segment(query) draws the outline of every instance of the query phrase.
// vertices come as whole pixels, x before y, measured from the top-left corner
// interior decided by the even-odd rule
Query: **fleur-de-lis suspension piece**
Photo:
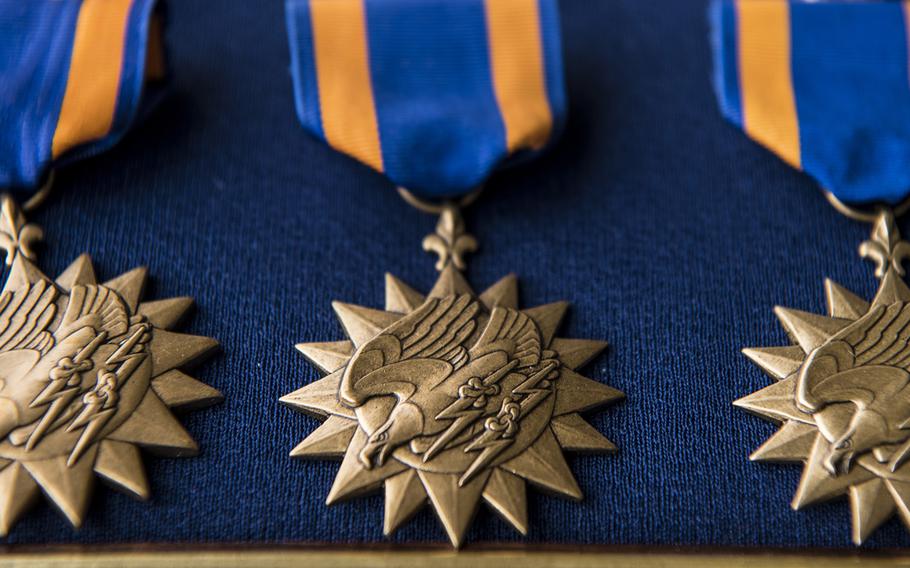
[[[32,245],[43,240],[43,230],[38,226],[26,222],[23,214],[11,199],[4,199],[0,208],[0,247],[5,253],[5,263],[8,267],[12,265],[16,255],[21,254],[28,259],[33,261],[37,258]]]
[[[885,276],[889,265],[901,276],[905,276],[905,271],[901,263],[910,256],[910,243],[902,240],[897,230],[893,212],[884,209],[876,220],[870,240],[864,241],[859,248],[859,254],[864,258],[872,260],[876,265],[875,275],[880,279]]]
[[[464,221],[457,207],[453,205],[444,205],[434,233],[425,237],[422,244],[424,250],[438,255],[438,260],[435,267],[440,272],[444,270],[449,261],[459,270],[466,270],[465,254],[476,252],[478,245],[477,240],[470,234],[466,232]]]

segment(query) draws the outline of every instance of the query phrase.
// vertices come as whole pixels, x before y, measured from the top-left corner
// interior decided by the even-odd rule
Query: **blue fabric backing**
[[[822,311],[825,275],[868,297],[876,289],[871,267],[855,254],[869,230],[834,213],[809,177],[794,171],[722,119],[712,91],[710,41],[703,0],[616,1],[561,3],[570,118],[562,143],[546,156],[494,178],[488,191],[466,215],[483,248],[470,261],[469,279],[480,289],[512,270],[520,276],[525,306],[567,298],[574,304],[562,335],[608,339],[612,348],[585,372],[626,392],[629,400],[591,418],[594,425],[621,446],[618,455],[570,458],[586,498],[580,505],[530,491],[530,533],[526,540],[484,509],[469,534],[470,541],[660,545],[850,548],[849,507],[844,500],[793,513],[789,505],[800,475],[799,465],[750,464],[746,456],[776,428],[735,408],[731,401],[770,383],[738,350],[742,347],[788,343],[770,308],[775,304]],[[150,296],[194,295],[200,308],[185,330],[219,337],[225,353],[199,369],[198,377],[222,390],[228,400],[220,407],[187,415],[184,422],[203,450],[196,459],[146,459],[154,497],[146,504],[99,487],[85,526],[76,533],[45,503],[26,515],[6,542],[20,543],[382,541],[382,497],[374,496],[327,508],[323,504],[338,465],[331,462],[294,462],[286,455],[318,422],[278,405],[278,397],[318,377],[292,344],[344,337],[328,303],[336,299],[380,307],[385,270],[425,290],[435,281],[431,258],[420,251],[420,241],[436,221],[404,205],[384,178],[307,135],[295,116],[282,0],[257,2],[184,0],[170,4],[168,35],[174,83],[172,94],[112,151],[62,170],[53,196],[31,219],[45,227],[47,244],[38,257],[50,274],[61,270],[83,250],[91,251],[103,277],[147,262],[153,276]],[[444,533],[426,509],[392,540],[446,543]],[[910,545],[910,538],[895,519],[872,536],[867,548]]]

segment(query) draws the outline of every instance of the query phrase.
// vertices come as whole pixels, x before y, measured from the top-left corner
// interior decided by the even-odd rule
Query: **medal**
[[[871,237],[859,246],[860,255],[874,263],[879,285],[876,295],[869,301],[828,280],[824,283],[829,313],[821,315],[780,307],[774,311],[793,342],[793,346],[747,349],[743,353],[773,378],[773,384],[735,402],[736,406],[780,424],[780,429],[750,456],[755,461],[803,462],[803,474],[792,503],[794,510],[847,494],[850,500],[854,543],[859,544],[897,512],[910,527],[910,295],[902,264],[910,255],[910,244],[900,238],[894,217],[906,211],[906,205],[888,206],[906,198],[910,187],[910,97],[904,8],[901,3],[811,3],[744,0],[714,4],[719,99],[725,115],[753,138],[820,181],[830,202],[849,218],[873,224]],[[880,204],[872,208],[847,205],[860,202]]]
[[[77,528],[85,519],[96,475],[117,489],[144,501],[151,495],[138,448],[169,456],[192,456],[199,448],[170,411],[197,408],[221,401],[221,394],[180,371],[218,348],[214,339],[172,332],[193,303],[188,297],[142,302],[147,269],[138,268],[102,283],[97,280],[89,255],[81,255],[56,279],[49,278],[37,267],[34,244],[44,236],[37,226],[28,223],[13,197],[5,195],[0,203],[0,246],[5,252],[5,282],[0,298],[0,533],[5,535],[41,492]],[[11,30],[0,21],[0,56],[12,54],[18,62],[0,84],[0,99],[14,102],[2,129],[8,137],[0,142],[0,185],[10,188],[36,186],[49,168],[101,151],[122,137],[138,107],[144,81],[163,71],[159,23],[150,0],[85,0],[8,5],[16,17],[5,21],[26,23]],[[43,187],[23,207],[30,210],[46,197],[53,180],[52,172]]]
[[[384,310],[335,302],[333,306],[349,340],[297,345],[302,354],[326,376],[280,399],[286,405],[325,420],[290,453],[292,457],[342,460],[327,498],[328,505],[381,488],[385,495],[384,533],[389,536],[429,501],[454,547],[459,547],[481,500],[524,535],[528,530],[526,483],[577,501],[582,495],[562,451],[605,452],[616,448],[578,414],[618,400],[622,393],[576,372],[605,348],[604,342],[560,338],[555,335],[568,306],[563,301],[525,309],[518,305],[517,278],[509,275],[477,295],[461,273],[478,242],[467,232],[460,211],[478,196],[475,190],[497,166],[534,156],[555,135],[565,114],[555,1],[549,0],[435,0],[430,2],[351,0],[291,0],[287,6],[298,114],[306,127],[333,147],[387,174],[410,205],[439,217],[435,233],[424,238],[423,249],[436,255],[439,279],[426,295],[393,276],[386,277]]]

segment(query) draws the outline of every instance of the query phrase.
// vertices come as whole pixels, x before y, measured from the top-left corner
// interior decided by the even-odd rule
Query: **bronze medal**
[[[381,310],[337,302],[332,305],[349,340],[296,346],[326,376],[280,399],[285,405],[326,420],[290,453],[296,458],[341,458],[341,466],[326,500],[328,505],[384,487],[385,499],[384,533],[389,536],[429,500],[454,546],[459,547],[481,499],[523,535],[528,531],[526,483],[574,500],[583,498],[562,451],[607,452],[617,449],[578,414],[621,399],[622,393],[576,372],[605,348],[605,342],[555,337],[569,304],[560,302],[520,309],[516,277],[508,275],[480,294],[475,294],[460,271],[465,268],[465,254],[477,248],[473,236],[466,234],[457,206],[432,206],[404,193],[411,203],[440,215],[436,233],[425,238],[423,248],[438,255],[439,279],[426,296],[391,275],[386,276],[385,307]]]
[[[794,346],[748,349],[742,352],[776,381],[770,386],[736,401],[735,405],[781,425],[781,429],[751,455],[753,461],[804,462],[803,474],[791,506],[797,509],[848,494],[851,505],[854,543],[859,544],[896,512],[910,525],[910,390],[910,289],[904,281],[902,262],[910,256],[910,244],[900,239],[893,213],[885,210],[871,217],[853,212],[836,201],[838,208],[854,217],[875,221],[871,238],[859,247],[860,256],[874,261],[880,284],[875,296],[870,303],[830,280],[825,281],[828,315],[820,315],[779,307],[774,311],[793,342]]]
[[[83,524],[96,475],[113,487],[144,501],[151,495],[138,448],[160,455],[179,457],[196,455],[198,446],[170,411],[200,408],[223,400],[219,392],[180,371],[214,351],[219,344],[211,338],[170,332],[192,306],[192,299],[183,297],[147,302],[141,301],[147,270],[141,267],[99,284],[88,255],[82,255],[53,281],[36,268],[33,245],[43,234],[37,226],[28,224],[12,198],[4,196],[0,216],[0,247],[6,250],[7,280],[0,297],[0,520],[0,531],[4,536],[42,491],[75,528]]]

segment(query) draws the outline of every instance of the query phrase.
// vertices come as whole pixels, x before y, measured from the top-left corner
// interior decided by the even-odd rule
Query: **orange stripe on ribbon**
[[[316,67],[323,132],[328,143],[337,150],[352,156],[379,171],[383,171],[383,165],[369,64],[365,15],[363,0],[313,0],[310,5]]]
[[[792,80],[791,61],[791,43],[789,6],[786,0],[736,0],[739,48],[738,53],[744,127],[749,136],[775,152],[788,163],[797,168],[801,167],[799,128]]]
[[[543,146],[549,138],[553,122],[552,113],[547,95],[539,8],[537,0],[485,0],[491,67],[496,98],[506,131],[507,146],[510,152],[523,148],[538,148]]]
[[[65,93],[52,143],[52,156],[56,158],[66,151],[82,143],[103,138],[111,129],[117,102],[124,52],[127,22],[130,12],[132,0],[84,0],[80,8],[76,26]]]

